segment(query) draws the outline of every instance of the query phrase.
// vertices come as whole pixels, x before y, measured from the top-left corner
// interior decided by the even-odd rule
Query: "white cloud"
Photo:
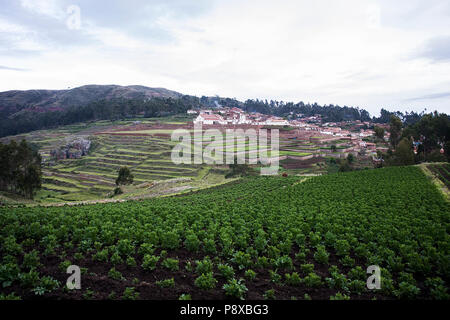
[[[141,21],[142,26],[165,31],[171,37],[169,41],[157,42],[120,28],[105,27],[97,22],[94,15],[87,19],[83,14],[88,8],[81,7],[82,27],[73,33],[88,38],[93,42],[73,47],[46,48],[38,58],[8,57],[8,65],[26,65],[34,72],[20,73],[9,72],[9,81],[0,81],[0,89],[47,87],[58,88],[93,83],[139,84],[153,86],[162,86],[188,94],[229,96],[241,99],[259,98],[352,105],[367,107],[374,115],[382,108],[429,107],[449,112],[450,103],[448,99],[411,101],[415,97],[425,97],[438,92],[446,92],[450,84],[450,64],[443,61],[435,62],[420,56],[418,52],[431,38],[447,36],[442,26],[448,24],[450,11],[446,9],[445,1],[403,1],[393,2],[369,0],[265,1],[218,1],[206,13],[182,17],[164,11],[155,18]],[[55,1],[22,1],[23,6],[36,13],[63,20],[64,8]],[[416,28],[408,24],[416,19],[420,24],[428,21],[437,27]],[[6,32],[10,35],[25,34],[10,27]],[[33,38],[23,38],[21,44]]]

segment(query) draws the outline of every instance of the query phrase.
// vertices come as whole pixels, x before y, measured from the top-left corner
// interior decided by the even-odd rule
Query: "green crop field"
[[[176,299],[190,296],[194,299],[222,299],[227,297],[249,299],[404,299],[449,299],[448,290],[450,264],[450,205],[419,167],[392,167],[308,178],[298,177],[259,177],[247,178],[189,194],[148,200],[66,207],[0,208],[0,277],[2,297],[32,298],[37,295],[52,298],[85,299]],[[81,290],[63,290],[67,277],[66,270],[69,265],[77,265],[82,269]],[[381,289],[368,290],[366,286],[366,269],[372,265],[381,267]]]

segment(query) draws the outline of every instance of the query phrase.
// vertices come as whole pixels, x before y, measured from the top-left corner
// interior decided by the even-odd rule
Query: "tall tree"
[[[406,138],[403,138],[399,143],[394,153],[394,158],[395,164],[400,165],[413,165],[415,162],[414,158],[414,154],[412,145],[412,141]]]
[[[116,185],[124,185],[133,183],[133,180],[134,178],[129,168],[127,167],[121,167],[119,170],[117,179],[116,180]]]
[[[390,142],[392,147],[395,148],[397,145],[401,136],[402,124],[402,122],[398,116],[392,115],[391,114],[389,131],[390,135]]]
[[[384,128],[377,126],[374,127],[375,136],[380,139],[382,140],[384,139],[384,135],[385,131]]]

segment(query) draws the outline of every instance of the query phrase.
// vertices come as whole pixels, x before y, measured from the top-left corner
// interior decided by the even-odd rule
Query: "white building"
[[[274,126],[280,126],[289,125],[289,123],[288,121],[283,119],[277,118],[271,117],[273,118],[270,118],[265,121],[265,125]]]
[[[202,113],[194,120],[194,124],[201,123],[199,124],[211,125],[218,124],[222,125],[226,125],[227,123],[220,115],[212,114],[208,114]]]

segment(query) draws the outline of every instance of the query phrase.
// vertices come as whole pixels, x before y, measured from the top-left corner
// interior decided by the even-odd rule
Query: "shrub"
[[[242,252],[243,251],[239,251],[235,252],[231,261],[238,265],[239,270],[241,270],[251,266],[252,262],[252,260],[250,254]]]
[[[126,287],[123,293],[122,298],[124,300],[135,300],[139,299],[139,292],[135,292],[135,288],[133,287]]]
[[[184,246],[185,246],[187,250],[194,252],[198,251],[200,247],[200,241],[196,235],[192,232],[187,235],[185,240],[184,242]]]
[[[243,300],[244,300],[244,296],[245,294],[248,290],[246,286],[241,282],[244,280],[240,279],[240,280],[233,279],[228,281],[228,283],[223,285],[223,289],[225,290],[225,294],[229,296]]]
[[[122,280],[125,278],[123,277],[121,272],[117,270],[113,267],[113,269],[112,267],[108,273],[108,276],[113,279],[118,280]]]
[[[23,263],[22,266],[27,269],[31,269],[36,268],[38,267],[40,263],[40,259],[37,250],[32,250],[32,251],[24,255],[23,259]]]
[[[337,240],[335,243],[334,248],[335,246],[336,254],[339,256],[343,256],[348,254],[350,250],[350,244],[345,240]]]
[[[161,257],[148,254],[146,254],[143,259],[142,268],[148,271],[151,271],[155,269],[158,261],[159,261],[160,258]]]
[[[279,275],[276,271],[270,270],[269,271],[271,281],[278,284],[281,283],[281,279],[282,279],[281,275]]]
[[[39,284],[39,274],[38,272],[34,270],[30,270],[29,272],[19,274],[20,283],[25,287],[30,287],[28,288],[35,287]]]
[[[300,285],[302,281],[298,273],[294,272],[291,274],[285,274],[286,282],[289,285],[294,286],[298,286]]]
[[[320,287],[322,284],[321,277],[318,275],[314,273],[309,273],[303,280],[303,282],[306,286],[310,288],[315,287]]]
[[[275,298],[275,290],[273,289],[269,289],[268,291],[267,289],[263,295],[264,299],[269,300],[275,300],[276,296]]]
[[[160,280],[162,281],[156,281],[156,285],[162,288],[164,288],[175,287],[175,283],[174,278],[169,278],[171,279]]]
[[[211,272],[209,272],[205,274],[202,274],[196,279],[194,284],[201,289],[208,290],[206,289],[211,289],[215,288],[217,284],[217,280],[213,277],[213,273]]]
[[[440,278],[438,277],[434,277],[436,278],[427,278],[425,281],[425,286],[427,286],[430,290],[431,295],[434,299],[441,300],[446,300],[450,299],[450,295],[447,292],[447,287],[445,286],[445,282]]]
[[[215,239],[209,239],[209,238],[204,240],[204,251],[209,254],[213,254],[217,253],[216,244],[214,240]]]
[[[68,267],[73,264],[70,262],[72,261],[66,260],[62,262],[59,265],[60,272],[61,271],[65,273],[66,272]]]
[[[161,264],[163,267],[171,271],[175,271],[179,270],[179,261],[176,259],[170,258],[166,258]]]
[[[219,273],[226,279],[228,280],[234,277],[235,272],[234,271],[233,267],[230,266],[226,264],[219,264],[217,268],[218,268]]]
[[[143,256],[146,254],[150,254],[150,255],[154,253],[155,249],[153,244],[149,243],[144,243],[139,247],[138,251],[138,255],[139,254]]]
[[[135,267],[137,264],[134,258],[130,256],[128,258],[127,256],[126,264],[131,267]]]
[[[134,254],[135,252],[135,248],[131,241],[132,240],[126,239],[121,239],[123,240],[119,240],[116,246],[117,250],[121,256],[130,256]]]
[[[94,261],[96,261],[107,262],[109,254],[107,249],[102,249],[104,250],[98,251],[95,255],[94,253],[93,257],[92,257]]]
[[[337,292],[335,296],[330,296],[330,300],[350,300],[350,297],[344,294],[342,294],[339,292]]]
[[[364,292],[366,288],[366,282],[359,280],[351,280],[350,282],[349,280],[348,286],[349,290],[353,293],[360,294]]]
[[[305,274],[308,274],[314,272],[314,264],[302,264],[300,267],[301,271]]]
[[[315,254],[314,255],[314,259],[318,262],[322,264],[328,264],[329,253],[326,250],[324,246],[320,245],[319,245],[316,250]]]
[[[325,279],[325,280],[330,288],[331,288],[348,291],[347,284],[347,278],[342,274],[338,272],[332,272],[331,275],[332,276]]]
[[[274,264],[276,268],[282,268],[290,270],[294,267],[293,266],[292,260],[289,256],[285,255],[280,257],[275,260]]]
[[[191,295],[187,294],[181,294],[179,298],[177,299],[180,300],[192,300]]]
[[[179,248],[180,239],[179,238],[178,234],[174,231],[170,231],[163,233],[160,237],[161,242],[161,246],[166,249],[175,249]]]
[[[347,276],[348,276],[349,279],[356,280],[366,281],[367,277],[366,273],[360,266],[356,266],[349,271]]]
[[[209,257],[208,256],[201,260],[197,260],[196,263],[196,273],[199,274],[203,274],[212,273],[213,269],[213,264]]]
[[[399,285],[397,290],[394,290],[394,295],[399,298],[412,299],[416,297],[420,292],[420,289],[414,285],[405,281],[404,281],[399,284]]]
[[[123,263],[123,260],[119,253],[116,250],[112,255],[110,259],[110,261],[113,265],[117,265]]]
[[[355,265],[355,261],[354,259],[347,255],[345,256],[338,261],[344,266],[347,267],[353,267]]]
[[[253,280],[255,279],[257,274],[256,273],[256,272],[250,269],[249,268],[246,272],[245,270],[245,277],[252,281]]]

